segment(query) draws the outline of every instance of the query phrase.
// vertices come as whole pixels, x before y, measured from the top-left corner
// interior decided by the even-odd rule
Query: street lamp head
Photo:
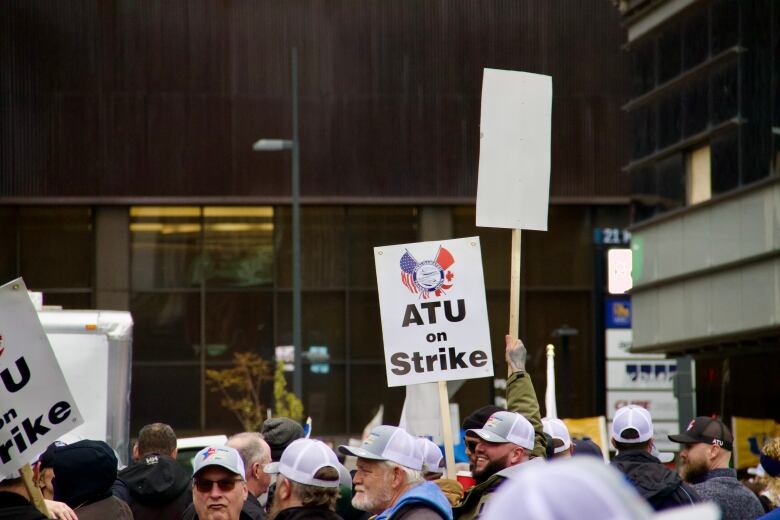
[[[253,151],[278,151],[287,149],[291,149],[293,146],[293,140],[275,139],[260,139],[254,143],[252,147]]]

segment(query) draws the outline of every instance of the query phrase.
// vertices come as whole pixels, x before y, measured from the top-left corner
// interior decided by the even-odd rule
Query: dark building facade
[[[386,389],[372,246],[477,235],[481,236],[496,374],[503,372],[503,335],[508,327],[509,231],[474,227],[482,69],[488,66],[553,75],[553,141],[549,232],[524,232],[521,332],[532,350],[531,368],[541,395],[544,387],[544,346],[563,323],[580,330],[571,345],[572,383],[559,399],[559,414],[593,415],[604,405],[596,301],[602,290],[592,237],[594,228],[628,225],[628,177],[620,170],[626,159],[622,110],[628,86],[620,16],[609,4],[575,2],[314,2],[196,2],[9,1],[0,6],[0,104],[0,233],[8,246],[0,253],[0,278],[22,277],[50,303],[72,308],[130,309],[135,320],[132,404],[133,428],[155,419],[169,422],[183,432],[232,431],[239,427],[202,380],[206,368],[225,366],[235,351],[253,351],[272,358],[275,346],[291,344],[291,277],[290,154],[252,152],[258,138],[288,138],[291,134],[291,47],[298,48],[302,213],[303,347],[325,346],[331,356],[327,375],[305,367],[303,403],[321,434],[358,433],[381,403],[388,421],[398,420],[404,389]],[[465,414],[493,398],[492,380],[470,380],[454,397]]]
[[[696,411],[702,415],[780,418],[780,408],[768,396],[780,391],[775,373],[780,364],[780,222],[777,217],[780,203],[780,3],[769,0],[667,1],[620,1],[627,38],[626,46],[631,64],[632,93],[627,105],[631,156],[624,169],[628,171],[632,187],[634,270],[634,351],[690,356],[695,362]]]

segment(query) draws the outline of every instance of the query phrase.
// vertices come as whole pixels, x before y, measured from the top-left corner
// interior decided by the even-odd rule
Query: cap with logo
[[[289,444],[282,454],[279,462],[267,464],[264,468],[264,472],[270,474],[280,473],[289,479],[300,484],[321,487],[338,487],[340,482],[339,477],[334,480],[326,480],[316,477],[317,472],[325,467],[329,467],[341,473],[340,464],[334,452],[321,441],[303,438],[296,440]]]
[[[226,446],[209,446],[199,451],[195,457],[193,463],[193,476],[197,475],[200,471],[208,467],[220,467],[230,472],[240,476],[245,481],[245,467],[238,451],[233,448]]]
[[[612,438],[619,442],[629,444],[645,442],[651,439],[654,435],[652,419],[649,411],[640,406],[631,404],[623,407],[617,410],[614,417],[611,428],[611,434]],[[624,435],[630,430],[634,430],[638,433],[638,437],[628,436]]]
[[[731,432],[725,424],[719,420],[704,416],[699,416],[690,421],[685,431],[679,434],[668,436],[671,441],[684,444],[701,443],[712,444],[717,445],[729,451],[732,451],[734,438]]]
[[[419,451],[419,456],[422,460],[423,470],[426,473],[438,473],[440,474],[444,472],[444,458],[440,449],[436,444],[427,438],[421,437],[416,438],[417,447]]]
[[[351,455],[361,458],[373,460],[386,460],[417,471],[422,470],[422,460],[416,447],[415,438],[402,429],[394,426],[384,425],[374,428],[366,439],[358,448],[344,445],[339,446],[339,451],[344,454]]]
[[[535,434],[533,426],[525,417],[518,413],[506,411],[501,411],[493,414],[481,429],[474,429],[468,430],[486,441],[494,443],[512,443],[529,450],[533,449],[535,442]]]
[[[560,444],[555,442],[554,453],[561,453],[567,451],[571,446],[571,438],[567,426],[562,420],[555,418],[542,418],[543,430],[545,433],[549,434],[552,439],[560,441]]]

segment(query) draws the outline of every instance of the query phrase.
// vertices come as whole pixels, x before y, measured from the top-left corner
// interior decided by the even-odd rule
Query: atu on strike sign
[[[38,454],[45,450],[48,445],[83,422],[38,317],[25,285],[21,278],[0,287],[0,475],[8,477]]]
[[[396,386],[493,376],[493,370],[479,237],[378,247],[374,248],[384,344],[388,386]]]

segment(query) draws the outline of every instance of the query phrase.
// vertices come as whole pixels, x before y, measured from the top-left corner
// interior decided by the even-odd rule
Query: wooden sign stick
[[[454,449],[449,401],[447,386],[446,381],[438,381],[439,390],[440,412],[442,423],[442,435],[445,451],[446,473],[446,478],[455,480],[456,476],[454,456]]]
[[[520,302],[521,248],[521,229],[512,229],[511,260],[510,291],[509,333],[514,338],[519,339],[519,324]],[[511,375],[511,368],[508,367],[508,375]]]
[[[24,484],[32,503],[41,513],[47,517],[50,517],[48,510],[40,490],[33,482],[33,473],[30,464],[27,464],[20,469],[20,472],[23,478]]]

